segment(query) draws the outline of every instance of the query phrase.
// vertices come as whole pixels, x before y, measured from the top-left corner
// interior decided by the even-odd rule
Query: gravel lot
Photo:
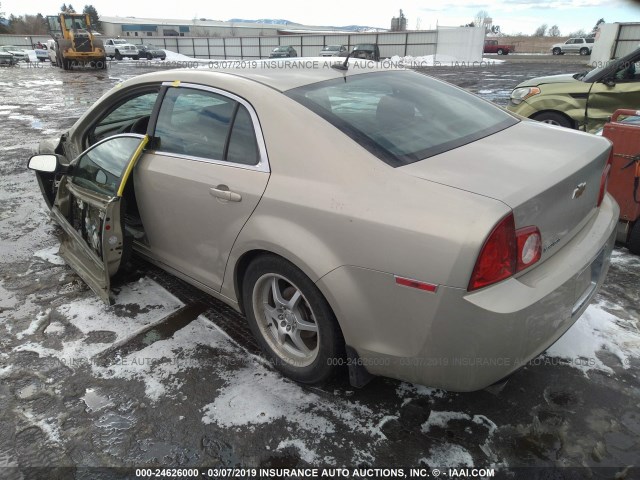
[[[40,139],[61,134],[90,105],[117,82],[161,66],[138,67],[136,62],[112,62],[107,70],[65,72],[47,65],[0,69],[1,129],[0,149],[0,478],[113,478],[121,474],[116,471],[100,472],[82,467],[198,466],[283,468],[308,466],[347,467],[491,467],[516,473],[512,478],[609,478],[640,478],[628,466],[640,464],[640,259],[617,248],[606,285],[587,312],[551,350],[514,375],[504,388],[459,394],[378,378],[362,390],[352,389],[344,378],[320,388],[306,388],[284,379],[262,359],[242,317],[220,303],[142,261],[136,261],[117,286],[117,305],[106,308],[57,256],[59,229],[50,222],[34,177],[24,165]],[[420,70],[459,85],[505,106],[510,90],[525,77],[586,70],[584,57],[508,56],[504,64],[424,68]],[[557,472],[517,467],[572,467]],[[60,471],[38,470],[32,467],[68,467]]]

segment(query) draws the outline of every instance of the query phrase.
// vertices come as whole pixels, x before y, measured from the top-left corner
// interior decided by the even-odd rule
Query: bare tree
[[[558,26],[559,25],[554,25],[548,29],[548,36],[553,37],[559,37],[561,34],[560,30]]]
[[[580,29],[580,30],[569,33],[569,37],[582,38],[587,37],[587,33],[582,29]]]
[[[474,26],[479,27],[483,27],[486,33],[490,32],[492,28],[492,20],[489,14],[486,10],[479,10],[476,14],[474,21]]]
[[[29,35],[47,35],[47,27],[45,19],[40,13],[36,15],[26,15],[18,17],[10,16],[10,32],[14,34]]]
[[[543,37],[545,36],[547,32],[548,26],[547,24],[542,24],[535,30],[533,36],[536,37]]]

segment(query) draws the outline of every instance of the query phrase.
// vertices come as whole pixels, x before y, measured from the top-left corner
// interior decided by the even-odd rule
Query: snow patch
[[[436,427],[445,428],[450,421],[455,420],[471,420],[471,416],[467,414],[459,412],[447,411],[434,411],[432,410],[426,422],[422,425],[421,429],[423,433],[428,433],[432,427]]]
[[[112,307],[106,306],[101,300],[93,296],[83,299],[79,299],[56,308],[58,312],[66,317],[68,321],[85,335],[98,331],[107,330],[116,334],[115,340],[107,343],[86,343],[83,338],[63,342],[61,351],[43,347],[40,343],[34,342],[19,345],[13,351],[34,351],[42,357],[52,357],[71,367],[93,363],[93,357],[105,350],[121,343],[154,325],[163,322],[166,317],[184,304],[151,279],[144,277],[137,282],[124,286],[116,299],[117,306]],[[116,309],[118,305],[134,305],[142,310],[138,313],[126,316],[118,315]],[[51,311],[41,312],[27,330],[18,334],[23,336],[35,332],[40,320]]]
[[[57,321],[55,321],[50,323],[50,324],[44,331],[45,334],[53,334],[55,335],[60,334],[65,332],[65,326],[61,323]]]
[[[37,418],[35,414],[29,410],[25,409],[21,412],[31,424],[41,429],[50,440],[56,443],[61,444],[61,434],[59,428],[57,424],[57,420],[53,418],[49,418],[45,419]]]
[[[173,390],[178,390],[181,384],[176,375],[191,368],[198,368],[201,362],[189,361],[187,353],[202,345],[223,350],[230,348],[226,340],[211,323],[202,316],[187,325],[173,334],[171,338],[157,341],[141,350],[117,359],[114,365],[105,367],[97,365],[91,366],[95,375],[105,378],[118,378],[132,380],[136,379],[142,381],[145,385],[145,394],[153,402],[168,394],[168,386]]]
[[[276,450],[282,450],[291,447],[295,448],[299,453],[301,459],[310,464],[315,464],[319,457],[317,453],[306,446],[302,440],[298,439],[288,439],[280,442]]]
[[[434,399],[443,398],[447,395],[446,391],[440,389],[402,382],[396,389],[396,393],[399,398],[404,399],[406,403],[416,396],[423,397],[429,397],[430,402],[434,402]]]
[[[547,350],[546,356],[569,360],[569,365],[582,371],[586,375],[591,370],[597,370],[609,373],[613,373],[612,369],[606,365],[597,357],[597,352],[606,351],[616,356],[625,369],[629,368],[631,358],[640,358],[640,332],[635,324],[631,321],[620,318],[604,310],[605,301],[599,303],[590,305],[584,313],[578,320],[554,345]]]
[[[33,255],[36,257],[46,261],[54,265],[65,265],[64,260],[58,255],[59,247],[58,245],[37,251]]]
[[[51,309],[47,309],[47,310],[38,314],[27,329],[17,334],[16,338],[20,340],[26,336],[33,335],[37,330],[40,325],[43,321],[45,319],[50,315]]]
[[[506,62],[503,60],[498,60],[490,58],[484,58],[480,61],[471,61],[461,60],[453,56],[441,54],[434,54],[436,55],[417,56],[419,57],[409,56],[402,56],[395,55],[388,59],[392,64],[400,64],[409,67],[443,66],[464,66],[468,67],[475,66],[485,66],[491,64],[500,64]]]
[[[433,448],[429,457],[421,458],[420,461],[425,463],[431,467],[444,467],[448,468],[469,467],[474,467],[473,459],[470,453],[461,446],[453,444],[441,444],[443,445],[438,445]]]
[[[168,50],[163,50],[166,54],[166,61],[175,62],[196,62],[208,64],[212,60],[206,59],[200,59],[188,56]],[[159,64],[162,65],[162,63]]]

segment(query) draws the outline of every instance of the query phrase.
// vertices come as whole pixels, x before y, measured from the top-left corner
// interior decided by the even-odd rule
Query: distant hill
[[[250,20],[244,19],[235,18],[228,20],[228,22],[239,23],[257,23],[275,25],[285,25],[300,26],[301,24],[283,19],[262,19]]]
[[[285,25],[294,28],[298,26],[302,26],[302,24],[283,19],[263,19],[251,20],[235,18],[228,20],[228,22],[239,23],[255,23],[273,25]],[[386,29],[374,27],[355,25],[350,25],[346,26],[320,26],[320,28],[331,29],[354,32],[365,32],[386,31]]]

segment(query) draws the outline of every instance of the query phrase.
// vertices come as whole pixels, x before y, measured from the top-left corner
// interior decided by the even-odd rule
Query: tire
[[[138,60],[139,58],[139,57],[137,54],[136,56],[132,56],[131,59],[134,60]]]
[[[498,55],[502,55],[504,54],[502,49],[498,49],[497,52]]]
[[[585,56],[590,54],[589,49],[585,47],[584,47],[580,49],[579,54],[583,56]]]
[[[574,125],[568,118],[563,115],[559,113],[553,112],[544,112],[530,118],[540,122],[564,127],[573,129]]]
[[[631,253],[636,255],[640,255],[640,219],[636,220],[631,230],[627,244],[628,249]]]
[[[559,47],[555,47],[554,49],[553,47],[552,54],[555,55],[561,55],[562,53],[561,49]]]
[[[282,258],[272,255],[257,257],[248,267],[242,283],[242,295],[247,319],[253,334],[267,356],[278,370],[293,380],[307,384],[316,384],[327,380],[336,370],[336,366],[344,354],[344,343],[341,331],[329,305],[317,287],[301,270]]]
[[[146,56],[147,60],[153,60],[153,55],[150,53],[149,52]]]
[[[118,60],[122,60],[123,58],[119,51],[117,49],[115,52],[115,59]]]

